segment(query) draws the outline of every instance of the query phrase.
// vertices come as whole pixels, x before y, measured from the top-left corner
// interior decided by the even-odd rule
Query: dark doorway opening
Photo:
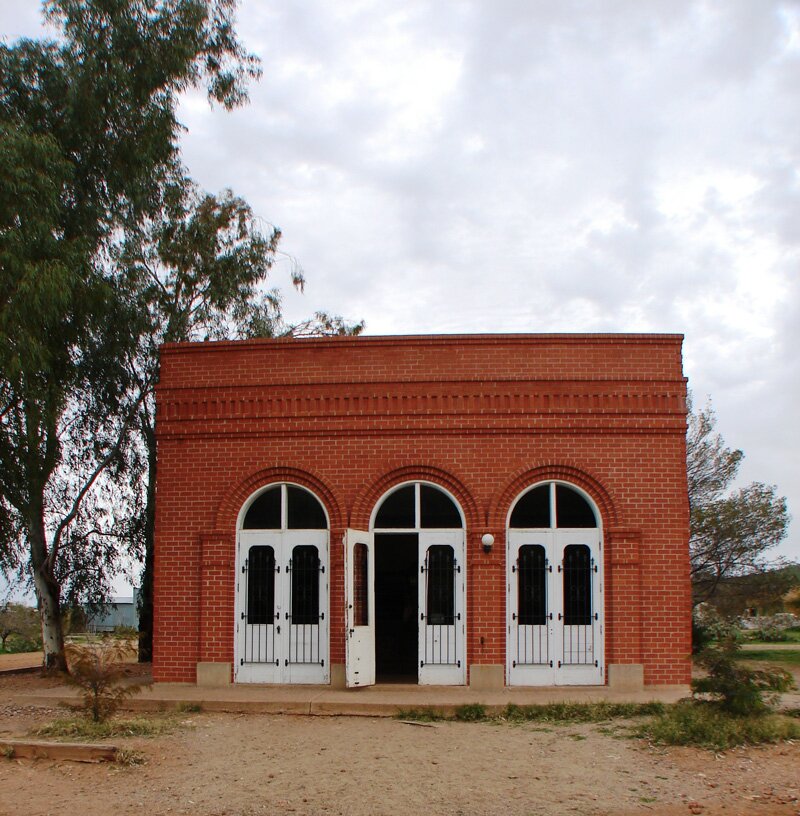
[[[376,679],[380,682],[395,682],[416,683],[418,678],[418,550],[418,534],[390,533],[375,534],[375,571]]]

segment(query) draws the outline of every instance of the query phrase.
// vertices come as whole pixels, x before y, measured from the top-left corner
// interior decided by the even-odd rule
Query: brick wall
[[[591,495],[603,518],[606,643],[606,663],[643,663],[646,684],[689,682],[690,607],[685,449],[685,384],[681,364],[680,335],[491,335],[485,336],[379,337],[180,344],[164,346],[157,398],[158,467],[154,678],[159,681],[194,681],[197,661],[233,661],[235,531],[240,507],[255,490],[273,481],[292,481],[310,488],[326,506],[331,524],[330,581],[330,662],[344,663],[343,553],[340,539],[346,526],[366,530],[376,501],[394,484],[420,478],[444,486],[458,499],[467,520],[468,664],[505,664],[505,526],[510,503],[529,484],[555,477],[575,484]],[[486,531],[496,536],[494,551],[484,554],[479,540]]]

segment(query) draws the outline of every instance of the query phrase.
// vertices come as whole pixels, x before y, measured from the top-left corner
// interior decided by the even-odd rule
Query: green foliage
[[[486,719],[486,707],[482,704],[476,702],[471,704],[467,704],[457,707],[453,718],[458,721],[469,722],[481,721]]]
[[[783,668],[755,669],[740,665],[741,645],[732,632],[709,645],[696,657],[696,663],[707,671],[707,676],[691,680],[693,696],[702,695],[709,697],[719,708],[727,713],[742,716],[751,716],[766,712],[772,707],[777,693],[786,691],[794,687],[792,675]]]
[[[189,88],[206,86],[209,97],[230,109],[245,100],[247,80],[259,74],[257,59],[244,51],[234,32],[235,0],[47,0],[45,12],[59,39],[0,44],[0,416],[0,570],[16,570],[33,580],[41,612],[47,666],[65,668],[60,604],[84,596],[101,597],[114,571],[121,549],[140,534],[130,517],[119,517],[117,507],[139,500],[129,481],[140,453],[128,445],[143,395],[134,358],[143,316],[138,292],[115,260],[120,238],[135,234],[160,213],[169,179],[180,176],[178,96]]]
[[[117,718],[100,721],[79,717],[58,718],[52,722],[37,728],[33,732],[35,736],[71,740],[93,740],[120,737],[157,737],[171,734],[180,727],[180,722],[173,717],[166,716],[156,717]]]
[[[36,609],[21,604],[7,603],[0,606],[0,647],[3,651],[12,652],[23,652],[38,651],[41,647],[41,639],[40,618]]]
[[[69,674],[65,677],[68,683],[78,687],[82,693],[81,709],[94,723],[102,723],[114,714],[126,699],[142,690],[142,684],[126,682],[125,660],[131,653],[130,643],[120,640],[109,639],[100,643],[68,644],[67,651]]]
[[[664,705],[658,702],[644,703],[613,703],[609,702],[583,703],[564,702],[558,703],[521,706],[516,704],[508,704],[500,718],[513,722],[538,721],[561,723],[588,723],[603,722],[614,719],[626,719],[663,713]]]
[[[561,724],[588,723],[604,722],[616,719],[624,719],[661,714],[665,709],[664,704],[656,702],[644,703],[615,703],[607,702],[587,703],[566,702],[558,703],[523,705],[509,703],[500,714],[490,714],[485,705],[477,703],[467,704],[457,708],[451,717],[432,709],[409,709],[399,711],[396,717],[400,719],[423,721],[455,720],[465,722],[495,721],[506,722],[545,722]]]
[[[737,474],[743,455],[742,451],[728,448],[716,429],[716,416],[710,404],[694,412],[690,411],[687,438],[687,470],[690,507],[690,537],[691,571],[695,603],[712,598],[723,578],[762,571],[766,564],[766,553],[786,536],[789,520],[785,497],[779,496],[775,487],[761,483],[752,483],[733,492],[730,487]]]
[[[790,635],[788,630],[772,625],[762,627],[754,632],[755,636],[755,640],[768,643],[775,642],[786,642],[790,640]]]
[[[634,733],[660,744],[701,747],[711,750],[724,750],[741,745],[756,745],[800,738],[800,724],[787,717],[774,714],[753,714],[742,716],[732,714],[712,704],[685,701],[666,708],[661,714],[635,728]]]

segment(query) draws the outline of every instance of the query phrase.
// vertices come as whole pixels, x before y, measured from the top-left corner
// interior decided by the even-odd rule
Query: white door
[[[460,685],[466,682],[465,637],[465,552],[463,531],[419,531],[419,669],[418,684]]]
[[[556,626],[555,685],[600,685],[604,684],[602,601],[602,584],[600,572],[600,546],[599,531],[595,529],[574,531],[558,531],[553,534],[557,567],[554,571],[554,601],[557,611]]]
[[[374,539],[371,533],[347,529],[344,538],[345,559],[346,651],[346,687],[360,687],[375,684],[375,658]]]
[[[329,683],[328,648],[328,615],[327,532],[319,530],[305,531],[245,531],[239,533],[237,568],[237,606],[235,662],[235,681],[242,683]]]
[[[554,642],[555,633],[552,571],[553,532],[521,532],[509,531],[508,582],[508,667],[509,685],[550,685],[554,683]]]
[[[600,563],[600,535],[597,529],[579,530],[525,531],[510,530],[508,538],[508,594],[507,617],[509,685],[601,685],[604,681],[603,653],[602,586]]]

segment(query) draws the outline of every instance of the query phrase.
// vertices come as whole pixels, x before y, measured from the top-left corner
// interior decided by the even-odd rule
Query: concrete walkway
[[[170,684],[153,684],[125,702],[125,709],[135,711],[163,711],[198,708],[207,711],[274,713],[311,715],[394,716],[403,711],[420,710],[434,710],[443,714],[453,714],[459,706],[480,703],[491,712],[500,712],[510,703],[525,705],[570,701],[575,702],[673,702],[689,694],[686,686],[651,687],[635,692],[614,692],[605,687],[575,687],[519,688],[490,691],[479,691],[465,687],[388,684],[349,690],[333,689],[328,686],[300,686],[235,685],[220,687],[201,687],[191,684]],[[6,690],[6,701],[21,705],[53,707],[76,701],[76,690],[66,685],[39,689]]]

